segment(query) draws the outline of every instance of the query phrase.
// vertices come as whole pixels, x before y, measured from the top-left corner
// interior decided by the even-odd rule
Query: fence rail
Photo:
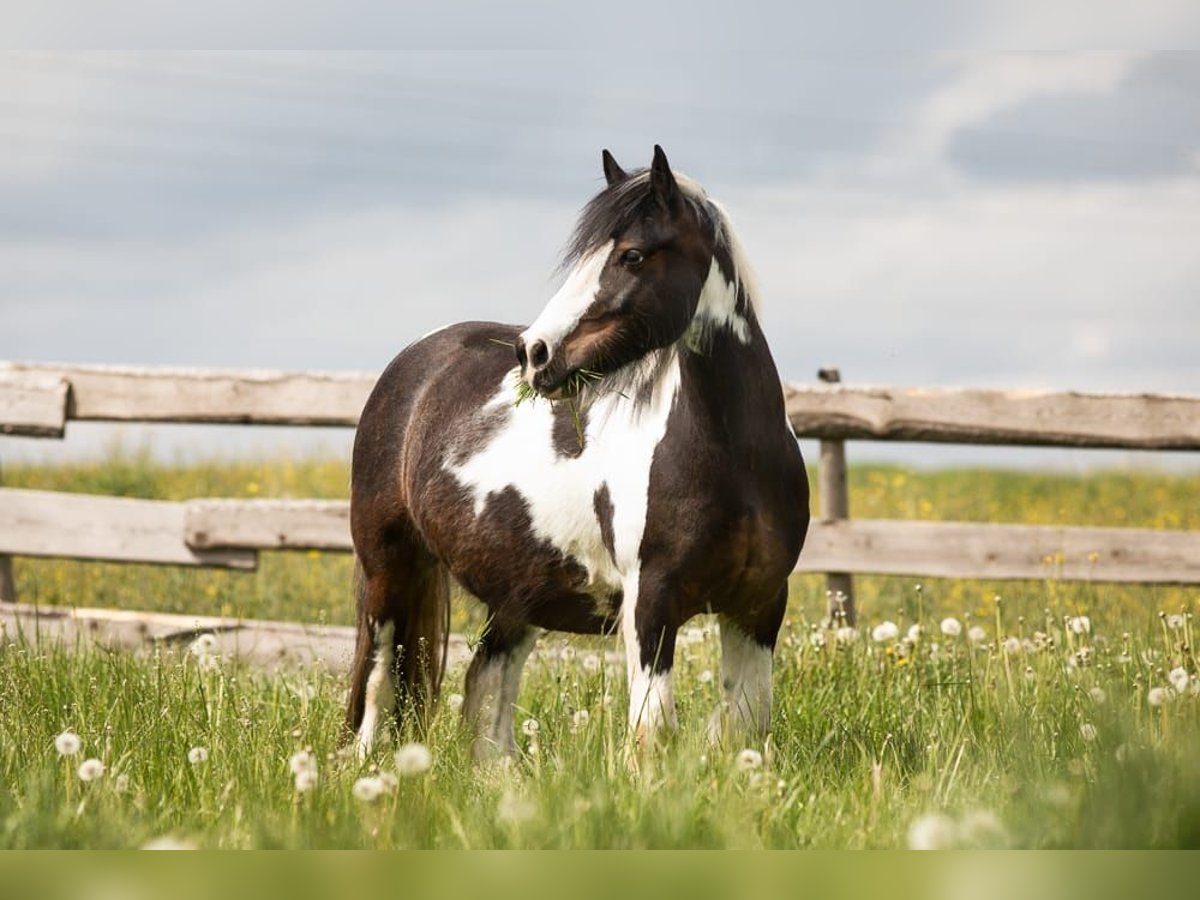
[[[822,440],[822,516],[813,526],[797,571],[833,573],[830,585],[849,588],[848,573],[1159,583],[1200,584],[1200,532],[977,523],[850,519],[844,474],[844,441],[858,439],[986,444],[1200,451],[1200,396],[860,387],[832,384],[784,385],[788,416],[798,436]],[[253,569],[259,551],[297,549],[350,550],[348,507],[344,501],[149,501],[0,488],[0,554],[61,557]],[[374,374],[171,369],[0,363],[0,433],[63,438],[68,421],[353,426],[375,379]]]

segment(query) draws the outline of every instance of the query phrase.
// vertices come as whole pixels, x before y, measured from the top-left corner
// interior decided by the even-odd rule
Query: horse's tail
[[[422,732],[428,725],[437,701],[445,671],[449,640],[450,580],[446,568],[433,557],[415,534],[389,547],[393,565],[368,573],[358,556],[355,562],[355,590],[358,613],[358,636],[346,717],[347,730],[357,734],[360,751],[367,752],[373,743],[380,718],[393,710],[398,726],[411,719]]]

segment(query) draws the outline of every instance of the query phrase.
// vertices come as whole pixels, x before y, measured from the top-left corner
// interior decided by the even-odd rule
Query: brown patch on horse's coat
[[[593,504],[600,530],[603,545],[607,551],[611,560],[615,561],[615,542],[613,526],[614,509],[607,483],[602,483],[594,493]]]

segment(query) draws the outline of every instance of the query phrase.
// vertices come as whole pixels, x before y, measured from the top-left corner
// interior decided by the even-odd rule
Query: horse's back
[[[420,469],[422,460],[445,455],[447,443],[455,440],[454,426],[471,420],[515,363],[513,345],[521,327],[491,322],[464,322],[450,325],[429,334],[406,347],[386,367],[369,396],[360,417],[353,450],[351,494],[352,527],[357,547],[361,530],[356,523],[369,517],[373,527],[407,512],[405,497],[416,469]]]

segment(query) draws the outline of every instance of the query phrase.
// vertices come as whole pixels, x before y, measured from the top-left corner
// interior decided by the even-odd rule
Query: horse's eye
[[[639,250],[635,249],[631,249],[624,252],[621,257],[621,263],[628,267],[635,267],[639,266],[643,263],[645,258],[643,253]]]

